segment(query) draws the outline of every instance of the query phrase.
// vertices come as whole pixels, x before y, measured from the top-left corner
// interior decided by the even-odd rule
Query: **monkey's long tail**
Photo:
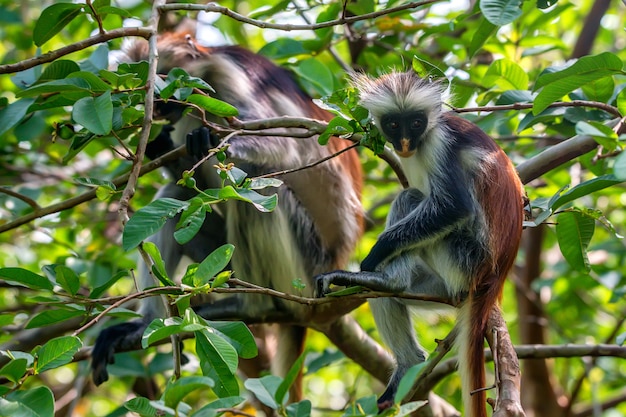
[[[469,417],[487,417],[485,388],[486,384],[484,350],[484,340],[490,314],[492,308],[497,308],[501,291],[501,287],[497,285],[478,287],[460,308],[458,318],[458,335],[457,342],[459,358],[459,370],[462,382],[463,398],[465,415]]]

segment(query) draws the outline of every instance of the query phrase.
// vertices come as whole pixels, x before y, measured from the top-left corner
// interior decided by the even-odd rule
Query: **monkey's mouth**
[[[396,154],[400,157],[405,158],[409,157],[415,154],[416,151],[414,150],[395,150]]]

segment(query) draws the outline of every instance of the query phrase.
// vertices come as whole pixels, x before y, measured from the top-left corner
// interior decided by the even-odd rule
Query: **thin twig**
[[[0,193],[3,193],[15,198],[16,198],[24,202],[34,209],[37,210],[41,209],[41,205],[40,207],[37,202],[29,197],[14,191],[7,187],[0,187]]]
[[[160,10],[164,12],[177,10],[215,12],[231,18],[235,20],[255,26],[264,29],[274,29],[286,31],[310,31],[372,19],[393,13],[436,3],[443,0],[423,0],[425,1],[413,2],[391,8],[378,11],[357,16],[345,17],[320,23],[299,25],[297,24],[276,24],[250,18],[240,14],[226,7],[211,3],[206,5],[194,4],[182,4],[174,3],[161,6]]]
[[[577,100],[569,102],[559,102],[551,103],[547,108],[572,107],[584,107],[597,108],[617,117],[623,117],[619,110],[615,107],[605,103],[595,101]],[[514,103],[509,105],[500,105],[477,107],[457,108],[451,107],[452,110],[457,113],[480,112],[488,112],[512,110],[518,110],[533,109],[533,103]]]
[[[350,150],[355,148],[361,144],[358,143],[353,143],[347,147],[325,157],[304,166],[296,168],[279,171],[266,174],[254,178],[269,178],[279,176],[296,172],[311,168],[323,163],[331,159],[335,158],[344,153]]]

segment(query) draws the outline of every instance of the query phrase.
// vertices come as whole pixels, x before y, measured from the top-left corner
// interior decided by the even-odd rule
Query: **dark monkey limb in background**
[[[466,415],[473,417],[486,417],[485,396],[483,390],[470,395],[473,390],[485,387],[484,338],[490,311],[498,305],[505,279],[514,262],[520,241],[523,218],[523,189],[514,167],[499,146],[475,125],[442,109],[442,89],[439,85],[420,78],[415,73],[393,73],[374,79],[357,74],[353,81],[360,92],[361,104],[370,111],[376,125],[398,154],[410,187],[398,196],[391,207],[385,229],[361,265],[361,272],[336,271],[316,277],[318,295],[328,294],[331,285],[360,285],[376,290],[398,293],[403,292],[429,294],[446,298],[465,298],[459,309],[456,327],[460,367]],[[397,367],[378,402],[381,409],[391,406],[399,381],[409,367],[425,360],[425,352],[417,341],[409,310],[412,303],[429,308],[428,303],[418,303],[389,297],[369,300],[381,337],[394,353]]]
[[[345,266],[362,232],[362,212],[360,197],[362,175],[357,153],[352,150],[315,167],[282,176],[284,183],[278,190],[278,206],[273,213],[260,213],[247,203],[229,202],[209,213],[199,234],[188,244],[181,246],[172,238],[177,219],[170,220],[151,240],[159,247],[171,276],[184,255],[199,263],[213,250],[227,242],[236,245],[231,266],[238,278],[262,286],[293,294],[293,280],[300,277],[307,286],[298,292],[305,296],[313,296],[312,276]],[[288,72],[260,56],[236,46],[204,48],[183,32],[161,35],[158,41],[160,72],[166,73],[172,67],[181,67],[194,76],[201,77],[213,87],[216,97],[238,108],[241,121],[293,115],[328,121],[332,116],[313,104],[312,99],[298,87]],[[226,162],[233,162],[251,176],[304,166],[346,147],[348,143],[335,138],[326,146],[319,146],[316,137],[304,139],[274,136],[235,136],[230,139]],[[139,347],[143,331],[153,318],[163,316],[162,300],[153,297],[142,301],[140,311],[144,318],[104,329],[94,345],[92,364],[94,380],[98,385],[108,379],[107,367],[116,351]],[[262,322],[277,312],[293,312],[295,317],[306,306],[262,295],[244,294],[215,301],[197,308],[198,313],[209,320],[234,319]],[[159,111],[175,126],[174,130],[166,126],[162,134],[149,147],[147,154],[154,158],[172,149],[175,143],[181,143],[190,131],[192,140],[201,140],[200,153],[216,141],[206,128],[200,128],[197,118],[183,117],[180,106],[160,105]],[[277,350],[272,366],[277,374],[284,375],[302,350],[305,328],[281,323],[278,328]],[[184,171],[191,168],[196,159],[191,155],[167,166],[174,180],[160,191],[158,197],[190,199],[195,193],[174,184]],[[195,174],[199,188],[218,188],[222,182],[213,166],[215,161],[209,160]],[[121,60],[134,62],[147,59],[147,43],[134,43]],[[139,275],[143,288],[156,285],[144,267]],[[190,148],[199,148],[194,142]]]

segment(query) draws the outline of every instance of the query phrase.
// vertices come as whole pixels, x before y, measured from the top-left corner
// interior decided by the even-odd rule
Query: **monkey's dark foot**
[[[91,364],[93,381],[97,386],[108,380],[108,376],[107,365],[114,363],[114,353],[123,351],[134,350],[141,348],[141,339],[144,331],[147,326],[146,322],[142,320],[130,321],[132,322],[118,324],[105,329],[101,332],[96,340],[92,353],[92,362]]]
[[[220,138],[212,132],[209,128],[203,126],[189,132],[186,137],[186,146],[188,154],[198,159],[198,160],[209,154],[209,150],[218,146],[220,142]]]
[[[382,401],[382,397],[377,401],[377,405],[379,412],[380,413],[389,408],[393,406],[393,404],[394,404],[392,400],[388,400]]]
[[[314,277],[315,287],[315,298],[321,298],[330,293],[331,291],[330,284],[347,286],[350,284],[350,280],[346,278],[346,274],[350,274],[350,272],[339,270],[334,271],[321,274]]]
[[[380,397],[376,403],[378,407],[378,411],[379,413],[384,411],[392,406],[393,406],[393,398],[396,394],[394,388],[393,390],[388,387],[387,388]]]

